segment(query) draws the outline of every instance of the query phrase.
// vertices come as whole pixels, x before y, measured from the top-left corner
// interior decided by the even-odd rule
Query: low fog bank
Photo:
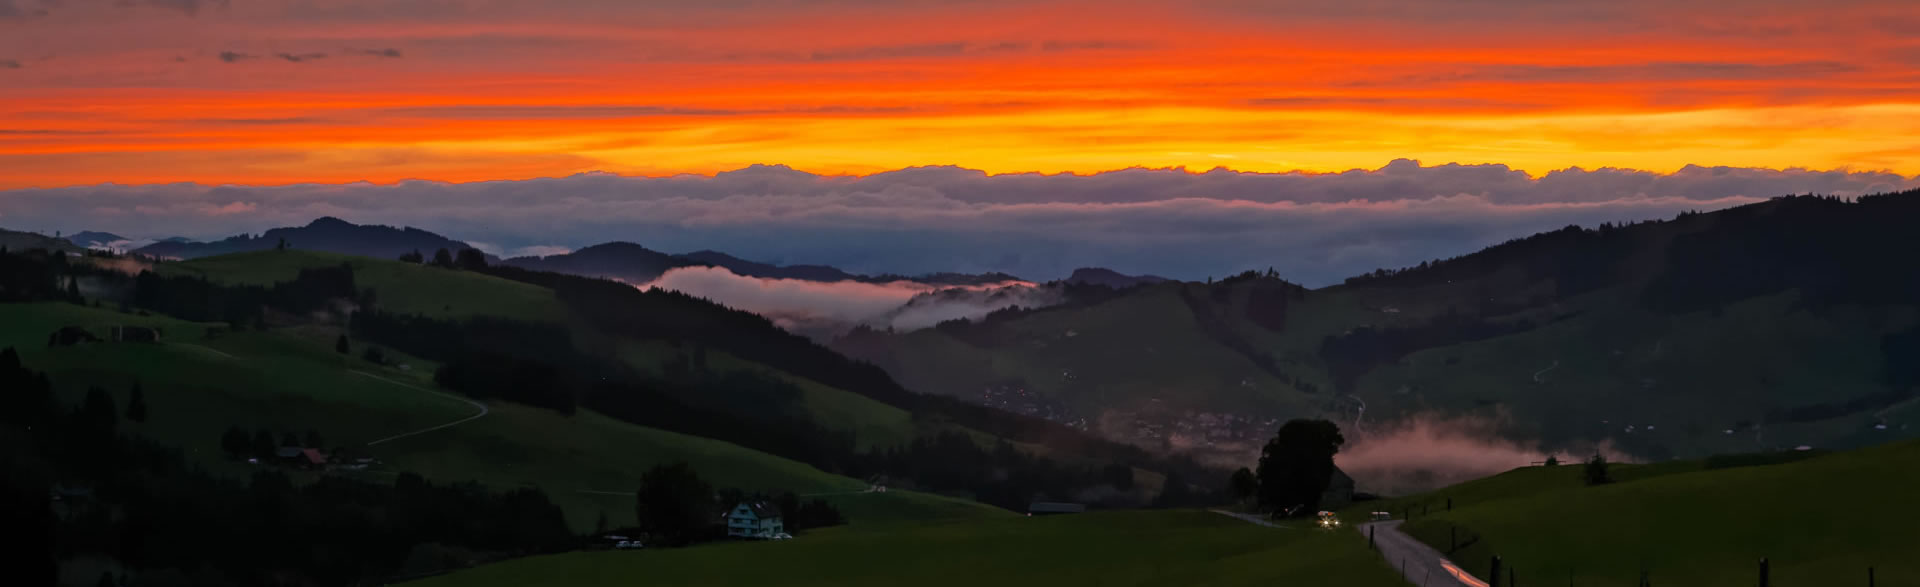
[[[1422,414],[1357,433],[1348,430],[1348,443],[1336,456],[1336,464],[1354,478],[1359,490],[1382,495],[1402,495],[1425,491],[1493,475],[1544,461],[1551,453],[1564,462],[1576,463],[1597,452],[1616,462],[1631,462],[1631,457],[1615,449],[1610,443],[1549,453],[1540,449],[1539,443],[1502,437],[1499,420],[1485,417],[1445,417],[1429,414]]]
[[[669,270],[658,278],[638,287],[673,290],[765,316],[786,330],[817,338],[828,338],[859,325],[905,331],[929,327],[942,321],[961,318],[977,319],[993,311],[1013,306],[1034,307],[1058,303],[1062,296],[1048,287],[1017,281],[963,287],[943,286],[910,281],[871,283],[852,281],[827,282],[742,276],[720,267],[686,267]]]
[[[899,330],[914,330],[930,327],[945,321],[959,319],[979,319],[992,312],[1011,307],[1033,308],[1051,306],[1065,301],[1065,295],[1056,288],[1024,282],[1005,282],[977,287],[947,287],[917,294],[901,306],[883,315],[864,322],[869,326]]]

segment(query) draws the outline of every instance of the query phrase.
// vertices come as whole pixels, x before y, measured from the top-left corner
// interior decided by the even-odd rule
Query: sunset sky
[[[709,174],[764,162],[822,174],[860,174],[919,165],[955,165],[989,172],[1091,172],[1140,166],[1255,171],[1374,169],[1394,159],[1507,165],[1535,175],[1575,166],[1674,171],[1686,164],[1920,172],[1920,13],[1909,0],[1539,2],[1535,0],[1078,2],[851,0],[841,2],[392,0],[0,0],[0,189],[114,183],[274,184],[418,179],[464,181],[562,176],[594,170],[633,175]]]
[[[1000,271],[1049,280],[1086,264],[1193,279],[1270,266],[1306,284],[1458,254],[1538,230],[1665,217],[1800,192],[1847,196],[1920,187],[1920,12],[1910,0],[1446,0],[1153,1],[853,0],[811,2],[738,0],[0,0],[0,228],[46,231],[109,230],[136,242],[167,237],[217,238],[328,217],[432,229],[502,255],[554,253],[616,239],[677,253],[712,248],[760,261],[832,264],[857,272]]]

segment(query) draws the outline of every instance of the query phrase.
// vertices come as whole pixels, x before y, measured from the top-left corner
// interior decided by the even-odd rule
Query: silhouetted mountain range
[[[35,249],[77,251],[81,248],[66,240],[32,232],[15,231],[0,229],[0,246],[15,251]]]
[[[65,236],[68,241],[82,247],[106,247],[115,243],[124,242],[128,240],[124,237],[111,233],[96,231],[82,231]]]
[[[502,260],[489,254],[489,262],[527,269],[620,280],[629,283],[647,283],[678,267],[721,267],[741,276],[826,282],[849,281],[873,282],[914,281],[938,285],[977,285],[1021,280],[1015,276],[994,272],[982,274],[940,273],[912,276],[892,274],[862,275],[823,265],[777,265],[745,260],[722,252],[706,250],[677,255],[653,250],[625,241],[598,244],[560,255],[516,257]],[[321,217],[302,227],[273,228],[258,235],[243,234],[217,241],[203,242],[173,237],[131,251],[155,257],[186,259],[275,248],[284,240],[289,248],[391,259],[416,251],[429,257],[441,247],[453,252],[473,247],[469,244],[422,229],[356,224],[332,217]],[[127,240],[115,234],[89,231],[74,235],[101,244]]]
[[[654,280],[669,270],[682,267],[721,267],[737,275],[774,279],[787,279],[822,282],[856,281],[874,283],[905,281],[954,286],[1020,281],[1018,277],[1002,273],[968,274],[943,272],[914,276],[892,274],[862,275],[823,265],[776,265],[745,260],[721,252],[706,250],[677,255],[652,250],[631,242],[613,242],[584,248],[570,253],[540,257],[518,257],[505,260],[503,264],[529,269],[614,279],[630,283],[643,283]]]
[[[1124,289],[1139,285],[1158,283],[1170,281],[1166,278],[1152,275],[1141,275],[1137,276],[1127,275],[1106,268],[1078,268],[1065,281],[1069,283],[1080,284],[1100,285],[1117,289]]]
[[[455,251],[473,247],[466,243],[416,228],[398,228],[380,225],[357,225],[334,217],[321,217],[302,227],[287,227],[270,229],[259,235],[239,235],[214,242],[162,241],[137,249],[132,252],[156,257],[187,259],[224,254],[274,249],[283,239],[290,248],[392,259],[410,252],[419,251],[429,256],[440,247]]]

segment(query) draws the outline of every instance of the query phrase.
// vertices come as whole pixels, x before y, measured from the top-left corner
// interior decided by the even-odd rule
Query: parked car
[[[614,549],[638,549],[643,548],[643,544],[639,541],[635,540],[624,540],[615,544]]]
[[[782,532],[774,534],[770,538],[773,540],[788,540],[793,538],[793,536],[787,533]]]

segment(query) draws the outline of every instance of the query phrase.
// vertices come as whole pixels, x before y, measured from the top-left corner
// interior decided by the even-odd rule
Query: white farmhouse
[[[727,516],[727,535],[731,537],[771,539],[785,534],[784,524],[778,508],[764,502],[744,502],[737,505]]]

